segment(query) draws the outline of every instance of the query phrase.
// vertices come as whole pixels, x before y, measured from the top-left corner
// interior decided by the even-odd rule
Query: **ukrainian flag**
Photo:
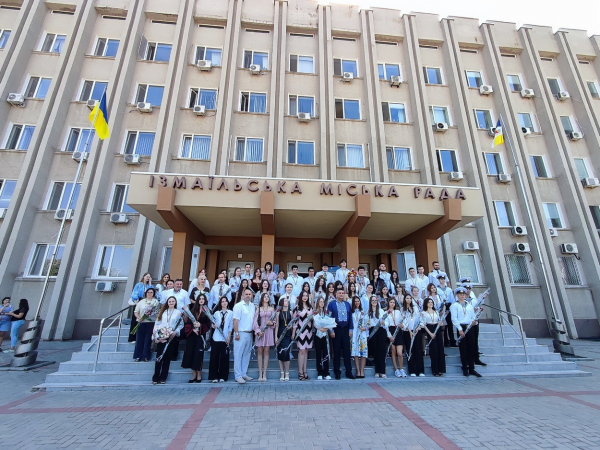
[[[504,143],[503,132],[500,119],[498,121],[496,126],[494,129],[494,138],[493,142],[492,147],[493,148]]]
[[[89,119],[95,129],[99,139],[103,140],[109,137],[108,115],[107,111],[106,100],[106,89],[100,100],[96,105],[89,115]]]

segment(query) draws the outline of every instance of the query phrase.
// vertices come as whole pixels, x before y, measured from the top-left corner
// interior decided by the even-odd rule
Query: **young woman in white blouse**
[[[171,361],[178,350],[178,346],[175,337],[179,335],[180,331],[183,327],[183,322],[181,313],[177,308],[177,300],[174,296],[170,296],[161,308],[155,323],[152,335],[157,345],[156,352],[157,358],[155,365],[155,371],[152,380],[153,384],[165,384],[168,376]],[[158,339],[157,330],[167,328],[171,330],[170,336]],[[174,341],[173,345],[169,344],[170,341]],[[159,362],[158,359],[162,354],[162,358]]]
[[[402,315],[397,305],[397,302],[395,298],[391,298],[388,302],[388,315],[386,319],[386,325],[388,329],[390,337],[392,362],[394,367],[394,373],[396,377],[406,377],[406,373],[403,367],[403,344],[404,346],[403,333]]]
[[[213,332],[210,358],[208,379],[214,383],[227,381],[229,372],[229,361],[231,336],[233,328],[233,312],[228,309],[229,303],[227,297],[223,296],[219,301],[220,308],[214,315],[216,324],[212,324]]]
[[[354,359],[356,370],[356,378],[364,378],[364,370],[368,353],[368,342],[367,344],[368,332],[366,314],[362,307],[361,299],[357,296],[352,298],[352,309],[351,307],[353,324],[354,325],[351,343],[351,355]]]
[[[413,299],[411,295],[405,295],[402,306],[404,334],[403,337],[406,348],[410,355],[408,362],[408,370],[411,377],[418,376],[424,376],[424,360],[422,338],[420,334],[424,325],[421,319],[420,310],[413,305]],[[412,350],[410,347],[412,341]]]
[[[421,314],[425,326],[424,330],[429,336],[431,340],[429,347],[431,366],[433,376],[440,377],[446,372],[446,365],[444,347],[442,323],[438,311],[436,311],[434,304],[434,300],[430,298],[426,298],[424,302],[423,310]],[[435,335],[434,333],[439,323],[440,327]]]
[[[271,284],[267,279],[263,279],[260,284],[260,290],[255,294],[254,301],[255,305],[258,307],[264,294],[268,294],[269,298],[269,303],[272,307],[275,303],[274,297],[271,291]]]
[[[369,307],[366,320],[369,331],[369,337],[376,327],[378,328],[374,335],[370,338],[369,344],[372,348],[375,365],[375,377],[387,378],[385,367],[385,355],[388,345],[388,341],[387,336],[389,332],[386,327],[385,319],[383,318],[384,312],[380,307],[378,297],[374,295],[370,298]]]

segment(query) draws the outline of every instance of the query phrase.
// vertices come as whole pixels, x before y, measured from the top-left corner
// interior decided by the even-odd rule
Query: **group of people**
[[[203,268],[185,291],[181,279],[172,280],[167,273],[155,287],[150,274],[146,273],[133,289],[130,302],[134,309],[129,340],[135,341],[134,361],[150,361],[153,341],[156,346],[156,361],[152,384],[165,384],[171,361],[177,360],[180,340],[186,340],[181,366],[192,371],[189,383],[201,382],[205,350],[210,349],[208,380],[214,383],[227,381],[229,374],[229,355],[233,345],[235,382],[243,384],[253,379],[247,374],[251,354],[256,352],[260,382],[266,381],[271,349],[275,348],[282,382],[289,381],[293,344],[297,347],[298,380],[310,380],[307,370],[308,350],[314,347],[318,380],[331,380],[330,361],[335,379],[341,379],[341,358],[344,362],[345,376],[350,379],[364,378],[365,365],[374,365],[375,377],[386,378],[386,359],[391,356],[396,377],[425,376],[424,355],[429,352],[433,376],[440,377],[446,372],[445,347],[459,346],[463,375],[481,376],[475,369],[475,364],[486,365],[479,359],[477,313],[482,310],[483,298],[476,298],[468,279],[459,279],[460,286],[452,290],[445,272],[434,262],[432,271],[425,276],[423,266],[409,269],[410,278],[401,283],[396,272],[388,273],[384,264],[373,270],[370,279],[363,266],[350,270],[343,258],[336,273],[329,272],[329,265],[323,262],[320,273],[310,266],[306,279],[299,275],[297,266],[293,265],[287,277],[283,270],[275,273],[270,262],[252,272],[250,263],[236,269],[229,279],[226,269],[220,272],[212,287]],[[409,360],[404,370],[404,355]]]
[[[11,303],[11,297],[4,297],[0,309],[0,352],[9,353],[14,353],[16,345],[18,341],[18,336],[19,330],[24,323],[29,309],[28,301],[25,299],[20,299],[18,308],[16,310]],[[2,351],[1,347],[5,338],[10,336],[10,347],[3,351]]]

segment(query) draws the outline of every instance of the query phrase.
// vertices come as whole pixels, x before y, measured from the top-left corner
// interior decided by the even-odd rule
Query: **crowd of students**
[[[203,268],[185,291],[181,279],[172,280],[166,273],[155,286],[148,272],[134,287],[129,303],[135,308],[131,323],[130,341],[135,341],[134,361],[150,361],[153,341],[157,347],[153,384],[162,384],[166,382],[171,361],[176,361],[180,340],[186,339],[181,366],[192,371],[189,383],[201,382],[205,350],[210,349],[208,380],[215,383],[229,380],[229,351],[234,351],[234,379],[241,384],[253,380],[247,374],[251,353],[256,352],[260,382],[266,382],[271,349],[275,348],[281,375],[279,381],[289,381],[293,345],[297,347],[298,380],[309,380],[307,366],[309,349],[314,348],[318,380],[331,380],[330,361],[335,379],[341,379],[343,358],[345,375],[349,379],[364,378],[365,365],[374,365],[375,377],[386,378],[386,359],[391,356],[395,377],[425,377],[424,355],[429,352],[433,376],[440,377],[446,372],[445,347],[459,346],[463,375],[480,377],[474,365],[486,365],[479,359],[477,313],[482,307],[483,298],[476,298],[468,279],[459,280],[460,285],[452,291],[446,274],[435,261],[432,270],[427,276],[422,265],[409,269],[409,279],[400,281],[396,271],[388,272],[384,263],[367,275],[364,266],[349,270],[344,259],[334,274],[325,262],[318,273],[310,266],[307,278],[301,277],[295,264],[288,275],[282,270],[275,274],[271,263],[252,271],[250,264],[235,268],[233,276],[228,278],[226,270],[221,271],[211,287]],[[404,369],[404,356],[409,360]]]

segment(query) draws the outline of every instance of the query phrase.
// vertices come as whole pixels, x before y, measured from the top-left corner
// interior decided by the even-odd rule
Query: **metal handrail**
[[[526,360],[526,364],[530,362],[526,343],[525,336],[522,324],[522,318],[518,315],[501,309],[487,304],[481,305],[496,311],[499,313],[501,334],[504,346],[506,344],[502,325],[503,325],[504,320],[521,339],[524,352]],[[518,322],[519,326],[520,333],[513,326],[508,319],[509,316],[516,318]],[[506,319],[503,314],[507,315]]]
[[[87,353],[94,344],[97,344],[93,368],[92,372],[96,372],[96,369],[98,360],[102,337],[107,330],[118,320],[119,322],[118,326],[118,330],[115,347],[115,353],[118,349],[118,346],[120,338],[122,324],[123,314],[125,311],[129,310],[131,306],[127,306],[119,311],[108,316],[102,319],[100,323],[99,333],[96,339],[92,341],[86,350]],[[108,319],[112,319],[108,325],[104,329],[104,322]]]

